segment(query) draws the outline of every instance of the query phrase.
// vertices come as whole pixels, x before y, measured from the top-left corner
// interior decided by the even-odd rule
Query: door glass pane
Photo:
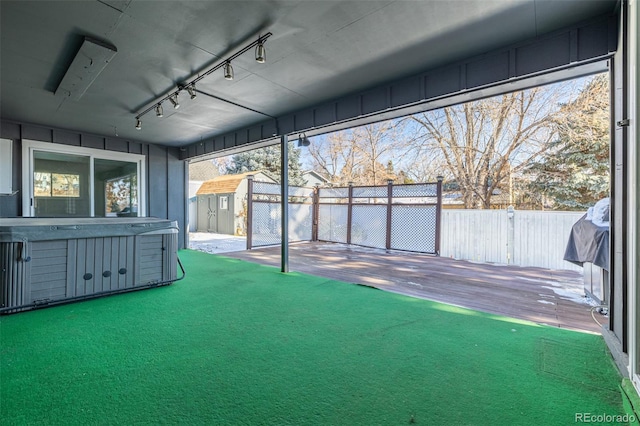
[[[33,194],[34,216],[39,217],[90,217],[90,193],[89,186],[90,158],[85,156],[35,151],[34,158]]]
[[[94,160],[94,171],[95,205],[94,214],[98,217],[121,217],[138,216],[138,184],[137,163],[131,162],[98,159]]]

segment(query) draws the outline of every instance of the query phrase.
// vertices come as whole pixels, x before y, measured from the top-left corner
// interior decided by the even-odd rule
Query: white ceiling
[[[117,133],[121,137],[162,145],[179,146],[262,121],[268,116],[277,116],[540,35],[612,11],[617,0],[525,0],[303,1],[148,1],[144,0],[66,1],[0,1],[0,118],[108,136]],[[117,53],[79,100],[54,94],[86,35],[117,47]],[[203,79],[197,86],[199,94],[193,102],[182,92],[178,111],[165,102],[163,118],[156,118],[153,111],[142,117],[142,131],[134,130],[135,116],[182,84],[215,65],[267,32],[274,34],[266,41],[267,63],[256,63],[250,51],[233,61],[235,80],[225,81],[221,70]]]

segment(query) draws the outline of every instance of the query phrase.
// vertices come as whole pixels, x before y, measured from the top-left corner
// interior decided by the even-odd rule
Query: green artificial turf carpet
[[[297,273],[282,274],[273,268],[188,250],[180,252],[188,277],[170,286],[0,317],[0,423],[4,425],[24,424],[89,425],[99,424],[316,425],[462,425],[573,424],[579,412],[610,416],[625,415],[620,379],[600,336],[572,332]]]

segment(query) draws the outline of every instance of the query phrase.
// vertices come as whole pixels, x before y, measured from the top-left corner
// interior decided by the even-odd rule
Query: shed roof
[[[235,193],[240,183],[250,175],[253,175],[262,179],[260,180],[270,180],[267,176],[260,172],[246,172],[246,173],[231,175],[222,175],[206,181],[202,184],[196,193],[196,195],[216,194],[222,194]]]

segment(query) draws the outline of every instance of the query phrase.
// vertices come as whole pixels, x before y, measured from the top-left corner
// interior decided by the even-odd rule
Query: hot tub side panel
[[[167,284],[177,279],[177,258],[178,232],[174,225],[136,234],[94,238],[74,238],[38,241],[0,242],[0,259],[2,263],[2,279],[0,283],[0,312],[7,313],[30,309],[34,307],[131,290],[136,288]]]
[[[26,244],[22,242],[0,242],[0,308],[7,306],[19,306],[27,303],[25,295],[26,291],[25,282],[27,282],[25,276],[27,272],[26,263],[22,260],[28,256]]]

